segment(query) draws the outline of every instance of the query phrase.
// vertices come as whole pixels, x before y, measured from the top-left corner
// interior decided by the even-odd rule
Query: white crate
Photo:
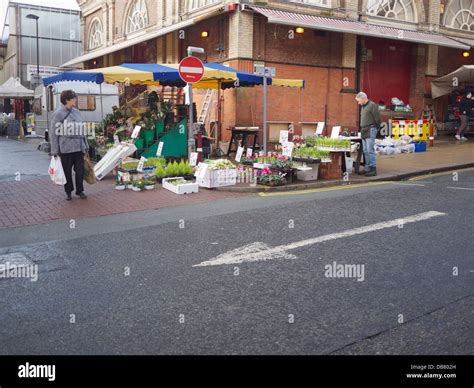
[[[297,171],[297,178],[298,180],[307,181],[313,181],[318,179],[318,176],[319,164],[314,164],[312,168],[304,171]]]
[[[213,170],[209,170],[207,168],[203,174],[196,173],[196,181],[200,187],[213,188],[236,185],[237,181],[237,169]]]
[[[162,181],[162,187],[177,194],[182,195],[180,194],[198,193],[199,189],[199,185],[196,183],[192,183],[192,182],[184,184],[176,185],[169,183],[169,181],[180,179],[185,179],[181,177],[177,177],[175,178],[164,178]]]

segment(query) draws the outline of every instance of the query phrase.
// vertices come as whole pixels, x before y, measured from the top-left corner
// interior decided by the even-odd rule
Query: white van
[[[36,135],[44,136],[45,131],[49,126],[52,114],[61,104],[60,97],[62,91],[67,90],[72,90],[77,94],[78,98],[77,108],[81,111],[84,122],[91,122],[100,123],[107,114],[112,113],[112,106],[119,106],[119,94],[117,86],[109,84],[103,83],[101,88],[98,84],[91,82],[67,81],[62,81],[46,87],[43,85],[37,87],[35,91],[35,97],[32,110],[36,116]]]

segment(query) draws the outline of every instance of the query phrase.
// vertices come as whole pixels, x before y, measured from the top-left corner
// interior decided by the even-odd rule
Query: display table
[[[259,140],[259,127],[234,127],[231,129],[232,133],[227,154],[229,157],[231,152],[237,152],[239,145],[238,141],[240,137],[243,147],[248,148],[247,139],[248,136],[254,136],[252,149],[255,150],[256,145]],[[232,150],[232,146],[235,141],[235,150]]]

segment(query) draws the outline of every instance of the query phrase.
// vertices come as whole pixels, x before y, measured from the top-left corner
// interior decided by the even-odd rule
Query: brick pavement
[[[47,223],[58,220],[64,220],[83,217],[92,217],[152,209],[202,203],[232,197],[241,197],[249,194],[219,192],[211,190],[203,189],[197,194],[177,195],[157,185],[154,190],[136,193],[130,190],[120,191],[115,190],[113,179],[109,178],[93,185],[85,184],[85,191],[89,196],[87,200],[82,200],[74,195],[72,201],[66,201],[62,186],[55,186],[49,178],[21,181],[17,182],[13,180],[0,182],[0,229]]]

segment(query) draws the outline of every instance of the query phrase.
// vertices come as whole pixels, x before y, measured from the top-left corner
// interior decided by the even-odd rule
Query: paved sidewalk
[[[10,181],[15,179],[15,174],[20,173],[19,177],[22,180],[34,179],[47,177],[50,160],[49,156],[45,153],[37,150],[38,141],[32,141],[24,142],[0,137],[0,182],[5,181]]]
[[[179,196],[158,186],[155,190],[136,193],[128,190],[123,192],[115,191],[112,176],[91,186],[86,184],[85,188],[89,198],[84,201],[75,196],[72,201],[65,201],[65,195],[62,187],[53,185],[47,174],[50,159],[45,153],[36,150],[36,145],[0,138],[0,229],[23,226],[48,223],[58,220],[66,220],[84,217],[91,217],[201,203],[222,199],[244,196],[256,191],[293,190],[348,184],[342,180],[318,181],[292,185],[280,188],[252,187],[248,184],[217,190],[202,189],[198,194]],[[461,144],[448,140],[439,142],[425,153],[405,154],[393,156],[380,156],[378,160],[378,177],[371,178],[355,175],[350,176],[350,183],[361,183],[379,180],[397,180],[407,178],[408,176],[446,169],[474,166],[474,141]],[[15,181],[15,172],[21,172],[21,181]]]
[[[99,216],[143,210],[202,203],[232,197],[244,196],[247,194],[235,193],[226,193],[202,189],[199,193],[187,195],[177,195],[159,186],[155,190],[136,193],[130,190],[122,191],[115,190],[113,179],[107,179],[92,185],[85,184],[85,190],[88,195],[88,199],[82,200],[75,195],[72,201],[66,201],[62,186],[55,186],[49,178],[14,182],[16,181],[0,182],[0,228],[22,226],[47,223],[57,220]]]
[[[361,183],[381,181],[394,181],[407,179],[413,176],[426,174],[460,168],[474,167],[474,139],[462,143],[450,138],[442,138],[436,142],[434,147],[428,147],[427,152],[392,155],[377,155],[377,171],[378,175],[375,177],[366,177],[363,175],[351,174],[348,182],[341,179],[306,182],[300,182],[284,186],[274,187],[267,187],[263,186],[251,187],[247,184],[240,184],[236,186],[219,188],[218,191],[237,192],[264,192],[301,190],[315,188],[336,186],[349,183]]]
[[[221,199],[245,196],[249,194],[216,192],[212,190],[202,189],[198,194],[184,195],[177,195],[157,185],[155,190],[136,193],[130,190],[122,191],[115,190],[114,181],[111,175],[102,181],[92,185],[85,184],[85,190],[89,197],[86,201],[74,196],[72,201],[66,201],[63,187],[54,185],[48,176],[49,158],[47,154],[36,150],[36,145],[7,139],[0,138],[0,229],[14,227],[49,223],[54,221],[107,215],[191,204],[197,204]],[[15,181],[15,172],[20,172],[20,181]]]

